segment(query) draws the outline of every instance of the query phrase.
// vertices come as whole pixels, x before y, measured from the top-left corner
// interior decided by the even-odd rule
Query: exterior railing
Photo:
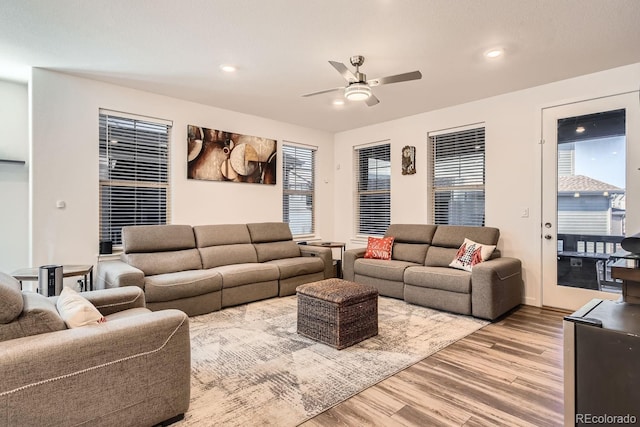
[[[568,234],[557,234],[558,248],[558,283],[563,285],[617,292],[621,289],[620,282],[611,277],[611,265],[615,260],[609,257],[621,249],[620,243],[625,236]]]

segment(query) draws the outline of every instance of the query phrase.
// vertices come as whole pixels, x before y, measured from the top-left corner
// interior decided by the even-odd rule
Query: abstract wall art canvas
[[[188,125],[187,156],[188,165],[187,170],[188,179],[265,184],[276,185],[276,163],[277,141],[271,139]]]

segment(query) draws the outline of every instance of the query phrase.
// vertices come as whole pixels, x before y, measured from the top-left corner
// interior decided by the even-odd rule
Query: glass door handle
[[[544,235],[544,237],[546,240],[550,240],[552,239],[552,235],[548,234]]]

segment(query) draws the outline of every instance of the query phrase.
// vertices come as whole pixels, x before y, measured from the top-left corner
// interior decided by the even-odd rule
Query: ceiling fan
[[[344,77],[348,84],[344,87],[340,87],[302,95],[304,97],[308,97],[331,92],[343,90],[346,98],[350,100],[357,101],[364,100],[368,106],[374,106],[380,102],[376,96],[372,93],[371,88],[380,85],[421,79],[422,75],[420,71],[416,71],[380,78],[366,80],[366,75],[360,72],[359,67],[363,65],[365,59],[364,56],[358,55],[350,57],[350,64],[355,67],[355,73],[351,72],[343,63],[332,61],[328,62]]]

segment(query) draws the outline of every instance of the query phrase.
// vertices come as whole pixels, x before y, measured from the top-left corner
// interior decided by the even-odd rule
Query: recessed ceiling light
[[[576,128],[576,132],[578,133],[582,133],[585,132],[585,128],[583,126],[579,126]]]
[[[343,106],[345,103],[343,99],[337,99],[333,101],[333,105],[338,106]]]
[[[222,71],[229,73],[234,72],[236,71],[236,67],[232,65],[228,64],[222,64],[220,67]]]
[[[504,49],[500,48],[494,48],[485,52],[485,57],[492,59],[497,58],[503,55],[504,53]]]

